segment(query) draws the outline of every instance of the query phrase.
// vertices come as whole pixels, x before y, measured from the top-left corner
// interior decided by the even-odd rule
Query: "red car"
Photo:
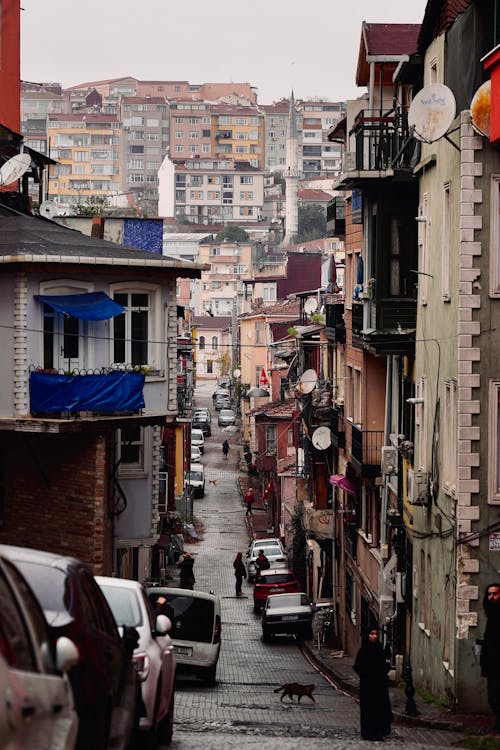
[[[265,604],[267,597],[276,594],[301,592],[300,582],[295,578],[293,571],[285,569],[267,569],[269,570],[259,571],[255,581],[253,599],[254,597],[254,610],[255,614],[259,613]]]

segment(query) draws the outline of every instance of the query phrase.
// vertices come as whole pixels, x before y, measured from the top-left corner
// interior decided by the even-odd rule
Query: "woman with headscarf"
[[[238,552],[233,563],[234,570],[236,579],[236,596],[241,596],[242,590],[242,580],[247,577],[245,566],[242,560],[242,553]]]
[[[380,741],[391,733],[392,714],[388,688],[388,676],[389,666],[386,660],[379,638],[378,628],[374,627],[364,636],[362,645],[357,654],[353,668],[360,677],[360,714],[361,736],[363,740]]]
[[[195,582],[194,571],[194,561],[189,552],[185,552],[182,560],[178,564],[180,572],[180,587],[186,589],[192,590]]]

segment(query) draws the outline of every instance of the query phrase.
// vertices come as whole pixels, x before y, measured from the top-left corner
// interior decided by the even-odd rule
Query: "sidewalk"
[[[389,688],[395,722],[409,726],[441,730],[447,730],[477,734],[487,734],[492,728],[494,721],[492,716],[487,714],[454,714],[424,700],[415,694],[414,699],[418,713],[417,717],[406,714],[407,697],[405,691],[405,684],[402,680]],[[329,677],[343,691],[356,698],[359,693],[359,676],[353,671],[354,657],[346,655],[339,657],[340,652],[331,650],[328,646],[322,646],[320,652],[311,640],[303,644],[304,651],[314,664]],[[267,511],[260,495],[256,490],[253,512],[248,518],[248,525],[250,536],[263,537],[272,535],[267,529],[268,524]],[[240,466],[239,483],[243,506],[243,498],[249,486],[258,489],[258,480],[248,476],[245,465]]]

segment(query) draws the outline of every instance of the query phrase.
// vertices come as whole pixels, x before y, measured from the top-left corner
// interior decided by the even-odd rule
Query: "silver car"
[[[236,417],[234,411],[231,409],[224,408],[219,411],[218,420],[218,425],[224,427],[234,425],[236,421]]]
[[[308,638],[312,638],[312,619],[314,606],[305,593],[289,593],[277,594],[268,597],[264,606],[262,616],[262,635],[264,641],[269,641],[272,635],[279,634],[295,634]]]
[[[262,548],[264,554],[268,559],[270,564],[270,568],[275,569],[288,569],[288,561],[286,552],[279,538],[269,538],[267,539],[257,539],[253,540],[246,554],[247,573],[249,581],[254,581],[256,574],[256,567],[255,562]]]
[[[152,747],[157,742],[161,744],[170,744],[172,738],[174,714],[174,683],[176,667],[176,661],[172,641],[168,633],[173,626],[167,616],[161,614],[155,617],[144,589],[139,582],[126,579],[96,576],[96,580],[103,592],[121,632],[124,626],[135,627],[140,639],[133,656],[141,682],[142,696],[147,714],[140,719],[140,728],[149,734]]]

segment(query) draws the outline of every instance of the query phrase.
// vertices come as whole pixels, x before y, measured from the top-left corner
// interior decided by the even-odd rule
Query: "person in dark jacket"
[[[360,677],[360,726],[362,740],[380,741],[391,732],[392,713],[388,689],[388,676],[389,666],[384,655],[377,628],[371,628],[362,640],[362,645],[357,654],[353,668]]]
[[[194,570],[194,561],[189,552],[185,552],[182,560],[178,564],[180,572],[180,584],[181,588],[192,590],[195,583]]]
[[[488,584],[483,599],[483,606],[487,619],[480,659],[481,675],[487,679],[487,688],[488,702],[495,716],[495,732],[500,732],[500,583],[495,583]]]
[[[265,557],[264,550],[261,549],[255,561],[255,566],[257,570],[266,570],[270,568],[269,560],[266,555]]]
[[[236,580],[236,596],[241,596],[242,590],[242,580],[247,577],[246,570],[244,564],[242,560],[242,553],[238,552],[234,561],[233,564]]]
[[[230,448],[230,447],[229,443],[227,439],[225,439],[222,445],[222,449],[224,457],[227,458]]]

